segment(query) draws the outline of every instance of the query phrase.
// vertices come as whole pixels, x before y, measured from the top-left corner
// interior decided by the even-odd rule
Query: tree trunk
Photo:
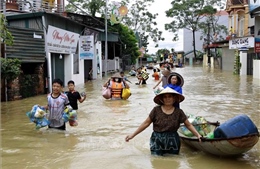
[[[196,54],[196,50],[195,37],[195,31],[193,28],[192,32],[193,36],[193,49],[194,57],[195,63],[197,61]]]

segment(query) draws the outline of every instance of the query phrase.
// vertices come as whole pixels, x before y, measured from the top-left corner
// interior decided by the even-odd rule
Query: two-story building
[[[254,39],[255,37],[254,44],[254,51],[255,53],[253,63],[253,77],[257,79],[260,79],[260,1],[258,0],[259,1],[250,0],[249,3],[249,10],[251,18],[253,19],[255,24],[252,29],[254,30]]]
[[[84,85],[89,76],[89,72],[92,68],[93,72],[92,78],[96,79],[98,75],[102,76],[102,54],[104,57],[104,48],[102,44],[105,41],[104,20],[100,19],[98,23],[96,18],[86,15],[69,14],[64,11],[64,1],[58,0],[57,2],[49,0],[31,0],[20,2],[13,0],[7,0],[6,7],[3,12],[8,22],[8,28],[14,38],[14,45],[5,47],[4,56],[7,58],[18,58],[22,63],[22,75],[36,75],[34,79],[26,79],[33,82],[35,87],[31,87],[31,92],[35,92],[33,95],[51,92],[52,80],[59,77],[64,83],[64,87],[69,80],[74,80],[76,85]],[[115,49],[110,47],[113,43],[118,42],[118,34],[108,32],[107,40],[108,44],[108,59],[115,60],[114,57],[120,55],[120,53],[115,54]],[[22,95],[17,86],[23,86],[24,78],[19,83],[18,79],[14,82],[18,85],[9,85],[9,93],[12,94],[9,98],[11,100],[16,97],[15,95]],[[85,22],[81,22],[78,19]]]
[[[249,11],[249,5],[247,0],[227,0],[226,6],[226,10],[229,15],[229,35],[226,40],[228,41],[228,45],[225,45],[221,48],[223,49],[222,62],[222,69],[224,70],[233,71],[234,67],[235,55],[235,50],[239,50],[240,64],[241,65],[240,70],[240,75],[253,75],[253,68],[254,46],[254,20],[250,18]]]

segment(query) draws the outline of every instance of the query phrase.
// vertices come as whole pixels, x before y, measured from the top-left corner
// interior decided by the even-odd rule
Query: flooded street
[[[127,100],[114,100],[116,101],[105,100],[101,95],[101,87],[108,78],[99,79],[88,82],[83,86],[76,86],[77,91],[86,91],[87,98],[83,103],[79,103],[78,118],[78,127],[70,127],[67,123],[67,130],[64,132],[43,129],[35,130],[35,124],[30,122],[28,117],[25,115],[35,104],[46,105],[47,101],[46,95],[39,96],[11,102],[1,102],[1,159],[3,169],[120,169],[235,169],[255,169],[260,168],[260,141],[250,151],[235,158],[228,158],[218,157],[194,150],[183,144],[179,155],[168,157],[158,157],[150,155],[149,144],[149,139],[152,132],[152,124],[145,130],[128,143],[124,141],[126,135],[132,133],[147,117],[155,103],[153,101],[154,94],[152,89],[156,83],[150,75],[146,85],[140,86],[134,84],[138,81],[135,77],[129,77],[132,96]],[[210,121],[215,121],[224,122],[228,119],[240,114],[245,114],[250,117],[260,130],[260,80],[252,79],[252,76],[236,76],[229,72],[224,72],[220,70],[211,70],[210,68],[194,67],[186,67],[173,69],[184,77],[183,95],[187,98],[180,104],[185,113],[203,116]],[[153,70],[147,70],[151,74]]]

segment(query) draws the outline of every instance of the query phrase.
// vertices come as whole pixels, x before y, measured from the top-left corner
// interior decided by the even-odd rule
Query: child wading
[[[62,93],[63,82],[59,79],[54,79],[52,83],[52,93],[48,94],[47,99],[48,100],[48,104],[47,106],[43,106],[44,108],[49,110],[49,115],[48,120],[50,121],[49,128],[53,128],[61,130],[66,130],[66,126],[64,121],[62,118],[63,112],[65,108],[65,106],[69,104],[69,102],[68,98],[66,94]]]

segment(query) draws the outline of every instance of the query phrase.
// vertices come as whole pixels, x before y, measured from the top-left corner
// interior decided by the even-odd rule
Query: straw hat
[[[113,78],[122,78],[122,75],[121,77],[120,72],[119,74],[118,72],[114,74],[110,77]]]
[[[183,78],[179,73],[173,72],[171,73],[170,73],[167,80],[168,84],[171,84],[171,78],[172,76],[176,76],[177,78],[177,84],[175,84],[182,87],[184,83],[184,79]]]
[[[166,87],[166,88],[162,90],[159,94],[154,97],[154,102],[159,105],[162,105],[163,103],[162,99],[163,100],[162,96],[165,94],[170,94],[177,95],[179,99],[177,100],[179,103],[183,101],[185,98],[184,96],[176,91],[169,87]]]
[[[171,72],[169,70],[165,69],[162,71],[162,74],[167,77],[168,76],[169,76]]]

